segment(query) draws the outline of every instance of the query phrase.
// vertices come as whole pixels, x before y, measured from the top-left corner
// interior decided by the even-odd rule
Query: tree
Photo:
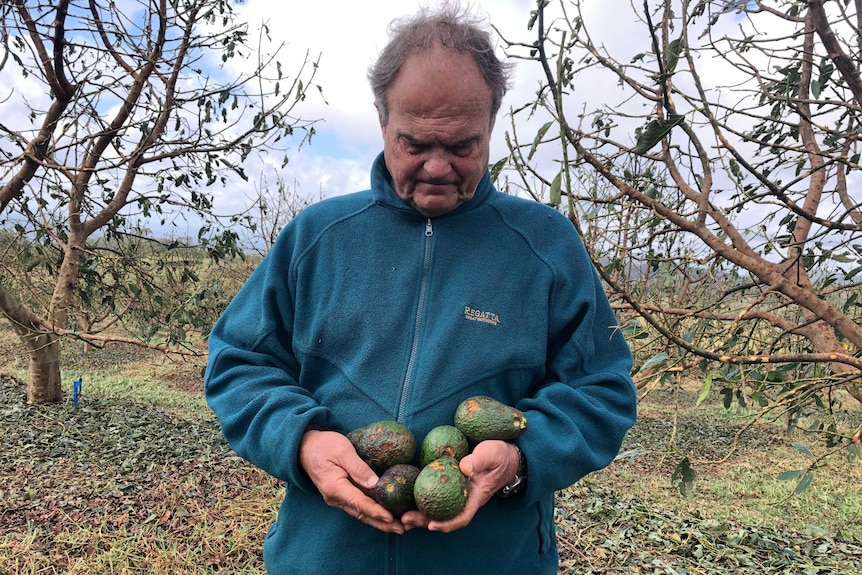
[[[288,223],[305,208],[312,204],[314,199],[300,193],[300,182],[294,181],[292,188],[286,184],[279,176],[273,189],[264,178],[256,188],[255,196],[248,198],[251,204],[248,212],[249,224],[241,229],[241,242],[246,252],[255,253],[262,257],[271,249],[284,226]],[[321,193],[318,199],[323,198]]]
[[[213,285],[199,286],[200,268],[190,264],[190,246],[217,262],[240,254],[234,227],[244,224],[240,216],[225,219],[213,212],[215,189],[247,180],[244,165],[262,153],[284,153],[285,141],[294,144],[312,136],[314,125],[292,115],[305,96],[318,65],[306,56],[293,77],[285,76],[278,50],[269,55],[257,52],[256,43],[267,40],[250,38],[248,26],[238,21],[228,0],[136,1],[62,0],[50,3],[18,0],[0,4],[2,35],[0,70],[20,86],[0,97],[0,186],[0,227],[16,236],[2,247],[6,262],[0,282],[0,312],[10,323],[30,356],[28,402],[44,403],[61,401],[59,339],[70,336],[99,346],[123,336],[130,341],[177,352],[187,329],[193,328]],[[195,246],[147,232],[155,226],[180,230],[182,225],[200,229]],[[230,72],[234,61],[242,62],[242,72]]]
[[[510,54],[542,70],[535,99],[513,110],[509,156],[492,166],[510,191],[528,194],[564,209],[583,234],[599,271],[611,289],[631,342],[651,346],[641,357],[640,369],[672,376],[680,369],[699,368],[706,392],[720,383],[727,402],[752,400],[766,412],[785,412],[792,428],[803,405],[831,406],[840,387],[862,402],[862,302],[859,298],[862,269],[862,198],[858,182],[862,119],[860,3],[783,0],[669,0],[601,7],[621,24],[626,15],[640,24],[641,34],[622,40],[596,37],[587,3],[539,0],[528,25],[532,36],[524,41],[504,39]],[[854,448],[861,456],[860,427],[842,435],[827,416],[811,425],[829,435],[829,446]],[[518,134],[533,125],[527,141]],[[601,89],[603,102],[592,98]]]

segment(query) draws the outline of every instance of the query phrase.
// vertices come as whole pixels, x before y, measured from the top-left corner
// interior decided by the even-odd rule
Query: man
[[[630,377],[631,357],[590,261],[570,221],[543,204],[501,194],[493,188],[488,170],[490,133],[508,82],[507,69],[494,55],[489,35],[456,9],[446,8],[400,22],[370,74],[385,147],[371,169],[371,190],[318,202],[297,215],[224,313],[212,331],[205,392],[228,441],[238,454],[286,483],[286,496],[263,549],[266,568],[271,574],[528,574],[557,573],[558,563],[553,516],[555,492],[611,462],[634,419],[636,398]],[[416,510],[397,518],[367,495],[376,483],[377,475],[359,458],[345,434],[375,420],[398,420],[411,429],[419,442],[435,426],[451,423],[457,404],[472,395],[488,395],[525,412],[529,426],[516,442],[483,441],[460,464],[471,485],[466,509],[450,521],[431,521]]]

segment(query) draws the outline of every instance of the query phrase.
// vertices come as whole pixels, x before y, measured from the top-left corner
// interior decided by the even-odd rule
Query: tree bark
[[[54,334],[36,334],[22,338],[27,346],[30,359],[27,393],[28,403],[33,404],[39,404],[60,403],[63,399],[61,374],[60,369],[60,345],[59,338]]]
[[[60,354],[59,335],[46,326],[43,320],[28,310],[11,292],[0,285],[0,316],[5,317],[21,341],[29,356],[29,374],[27,390],[27,400],[29,404],[56,403],[62,401],[62,386],[60,372]]]

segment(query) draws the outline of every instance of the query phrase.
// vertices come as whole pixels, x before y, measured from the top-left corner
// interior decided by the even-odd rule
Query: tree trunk
[[[40,404],[59,403],[63,400],[60,366],[60,345],[59,338],[53,334],[40,334],[27,336],[22,338],[28,349],[30,359],[29,366],[29,376],[27,392],[27,400],[29,404]]]
[[[815,351],[822,353],[845,353],[833,329],[822,321],[817,321],[813,314],[805,313],[805,319],[811,323],[798,331],[807,338]],[[844,387],[848,393],[862,404],[862,386],[858,382],[858,370],[851,366],[838,362],[833,362],[829,364],[834,374],[849,377],[856,374]]]

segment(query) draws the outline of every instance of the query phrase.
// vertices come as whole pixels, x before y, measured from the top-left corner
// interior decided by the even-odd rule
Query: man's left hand
[[[400,518],[405,530],[418,527],[425,527],[431,531],[450,532],[460,529],[468,525],[480,507],[489,501],[497,491],[514,480],[519,466],[519,454],[517,448],[510,443],[498,440],[485,440],[476,445],[472,452],[460,461],[460,470],[470,479],[470,492],[464,509],[455,517],[446,521],[437,521],[431,520],[418,511],[409,511]]]

